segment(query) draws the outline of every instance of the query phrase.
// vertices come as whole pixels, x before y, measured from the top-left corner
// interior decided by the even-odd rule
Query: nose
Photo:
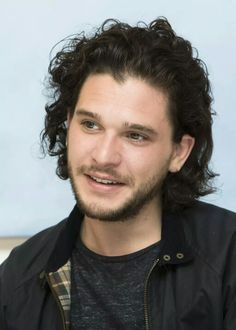
[[[103,136],[97,139],[96,144],[93,150],[92,151],[92,159],[99,165],[104,167],[117,166],[120,164],[121,160],[121,149],[118,140],[118,138],[113,136],[103,135]]]

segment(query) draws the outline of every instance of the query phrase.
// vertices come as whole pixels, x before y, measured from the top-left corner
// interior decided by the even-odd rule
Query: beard
[[[69,163],[68,168],[69,177],[73,193],[79,208],[87,217],[101,221],[114,222],[122,221],[123,222],[135,218],[146,205],[150,202],[156,199],[157,205],[160,201],[161,197],[162,185],[167,173],[166,167],[163,168],[160,175],[160,172],[148,178],[132,193],[131,197],[124,202],[120,207],[114,208],[105,208],[97,203],[89,203],[89,201],[83,200],[82,195],[80,189],[76,183],[76,176],[84,173],[89,170],[93,170],[102,171],[100,169],[93,167],[88,168],[83,167],[76,169],[76,175],[74,175],[71,167]],[[102,172],[104,173],[111,174],[117,177],[113,170],[108,170]],[[133,179],[126,176],[126,181],[132,186]]]

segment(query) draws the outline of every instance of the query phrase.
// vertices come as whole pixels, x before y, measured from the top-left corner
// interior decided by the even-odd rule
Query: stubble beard
[[[79,208],[87,217],[94,219],[101,220],[99,221],[116,222],[120,221],[123,222],[135,218],[140,212],[147,204],[155,199],[157,203],[161,203],[161,197],[162,185],[167,173],[163,170],[161,174],[159,173],[152,176],[145,180],[136,191],[133,192],[132,196],[121,205],[121,206],[114,209],[105,209],[100,205],[96,203],[90,203],[83,200],[82,195],[78,186],[76,183],[76,178],[77,174],[75,176],[70,165],[68,165],[68,169],[69,177],[73,193]],[[82,172],[77,168],[77,173]]]

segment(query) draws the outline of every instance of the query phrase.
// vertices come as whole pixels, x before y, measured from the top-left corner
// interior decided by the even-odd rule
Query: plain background
[[[29,236],[67,216],[74,204],[74,200],[68,182],[59,180],[55,174],[55,159],[40,159],[39,134],[43,127],[44,115],[44,106],[47,100],[44,82],[47,72],[50,51],[55,44],[67,36],[84,30],[90,31],[101,24],[107,18],[115,18],[133,24],[141,20],[149,22],[159,16],[166,16],[176,33],[190,40],[198,50],[200,58],[204,60],[208,67],[214,98],[213,108],[218,114],[213,125],[215,145],[212,168],[222,175],[217,179],[218,193],[206,198],[206,200],[218,205],[235,211],[235,166],[236,154],[235,150],[236,136],[235,128],[236,116],[235,105],[236,87],[236,21],[235,17],[236,2],[232,0],[213,0],[145,1],[110,0],[62,1],[51,0],[25,1],[0,0],[0,40],[1,44],[0,59],[0,94],[1,98],[0,143],[1,164],[0,179],[0,236]]]

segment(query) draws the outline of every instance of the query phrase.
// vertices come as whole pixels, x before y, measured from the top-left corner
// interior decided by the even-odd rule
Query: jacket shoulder
[[[196,224],[198,224],[207,220],[209,224],[214,226],[216,222],[217,223],[219,224],[223,221],[224,225],[229,226],[236,227],[235,218],[236,220],[236,213],[232,211],[226,209],[215,205],[200,201],[197,201],[193,206],[184,210],[183,214],[185,218],[188,218],[188,221],[196,222]]]
[[[184,227],[187,239],[197,255],[199,256],[215,269],[220,274],[222,273],[229,256],[233,249],[236,248],[236,213],[231,211],[214,205],[199,201],[192,207],[183,212],[182,216]]]
[[[67,219],[64,219],[56,225],[48,228],[36,234],[20,245],[14,248],[11,252],[8,258],[4,261],[0,267],[0,279],[3,284],[7,287],[9,282],[9,287],[5,289],[9,292],[10,288],[13,289],[20,285],[22,280],[26,281],[28,280],[37,273],[38,274],[44,267],[55,245],[57,238],[61,231],[64,226]]]

